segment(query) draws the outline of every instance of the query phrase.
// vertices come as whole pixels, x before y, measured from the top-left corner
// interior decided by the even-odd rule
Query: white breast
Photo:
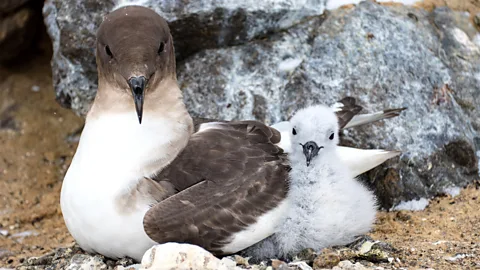
[[[170,144],[174,138],[174,133],[168,132],[176,125],[166,119],[148,119],[148,115],[144,118],[144,122],[140,125],[134,113],[105,115],[100,118],[87,121],[77,150],[63,183],[61,195],[61,207],[67,227],[80,246],[87,251],[97,252],[109,257],[115,258],[127,256],[140,260],[144,252],[155,243],[146,234],[143,229],[143,217],[149,207],[138,202],[134,211],[119,211],[116,201],[140,180],[145,176],[150,176],[158,169],[159,157],[165,156]]]

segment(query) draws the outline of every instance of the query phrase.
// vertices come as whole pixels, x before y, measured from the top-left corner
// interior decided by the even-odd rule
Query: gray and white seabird
[[[96,55],[98,70],[98,91],[87,117],[77,150],[63,182],[61,194],[61,207],[67,228],[79,245],[87,251],[99,253],[111,258],[130,257],[139,261],[146,250],[153,245],[170,241],[197,244],[216,254],[226,254],[240,251],[272,234],[274,225],[282,215],[288,203],[287,197],[288,156],[279,145],[282,133],[257,121],[215,122],[207,119],[193,120],[187,111],[176,78],[173,41],[166,21],[153,11],[144,7],[128,6],[116,10],[106,16],[97,33]],[[355,113],[344,119],[351,108],[346,106],[338,112],[340,126],[346,126]],[[350,158],[358,166],[364,157]],[[365,164],[364,170],[372,169],[372,164]]]

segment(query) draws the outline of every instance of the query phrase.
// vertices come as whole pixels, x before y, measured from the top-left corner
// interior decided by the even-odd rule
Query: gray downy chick
[[[317,252],[326,247],[349,244],[354,241],[356,237],[370,231],[375,220],[377,205],[375,195],[355,178],[338,156],[336,149],[338,142],[338,120],[332,108],[320,105],[316,105],[298,111],[290,121],[293,127],[291,139],[292,151],[289,155],[292,168],[289,175],[290,187],[287,197],[289,208],[283,222],[276,227],[275,234],[254,245],[243,252],[243,256],[250,256],[254,260],[261,260],[271,258],[281,258],[285,259],[294,255],[306,248],[312,248]]]

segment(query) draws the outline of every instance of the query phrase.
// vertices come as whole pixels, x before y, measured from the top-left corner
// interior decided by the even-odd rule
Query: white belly
[[[147,121],[140,126],[134,112],[127,114],[106,115],[86,122],[78,148],[63,182],[61,197],[61,207],[67,228],[80,246],[87,251],[98,253],[113,258],[117,258],[127,256],[140,261],[145,251],[155,244],[146,234],[143,227],[143,217],[150,207],[145,200],[128,198],[128,202],[120,200],[142,179],[150,176],[162,168],[161,159],[172,152],[167,146],[176,143],[174,133],[165,133],[164,130],[171,130],[183,125],[161,118]],[[148,112],[144,117],[149,117]]]
[[[115,204],[117,198],[114,194],[107,192],[99,186],[94,185],[90,186],[82,185],[82,181],[69,181],[74,180],[66,177],[62,186],[61,199],[61,206],[65,222],[68,229],[79,245],[85,250],[90,252],[99,253],[112,258],[119,258],[127,256],[140,261],[145,251],[155,244],[145,233],[143,227],[143,217],[149,208],[149,205],[137,205],[136,210],[131,212],[120,212]]]

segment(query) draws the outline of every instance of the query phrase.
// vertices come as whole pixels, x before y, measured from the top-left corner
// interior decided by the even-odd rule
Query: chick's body
[[[276,227],[273,235],[247,250],[246,254],[257,259],[264,259],[276,257],[286,259],[306,248],[313,248],[316,252],[328,246],[343,245],[353,242],[357,236],[367,233],[371,228],[375,219],[377,205],[374,194],[354,177],[346,165],[342,162],[337,153],[338,135],[338,120],[331,108],[317,105],[299,111],[292,117],[291,122],[293,127],[291,139],[292,151],[289,156],[292,169],[289,173],[289,189],[287,197],[289,207],[283,221]]]

